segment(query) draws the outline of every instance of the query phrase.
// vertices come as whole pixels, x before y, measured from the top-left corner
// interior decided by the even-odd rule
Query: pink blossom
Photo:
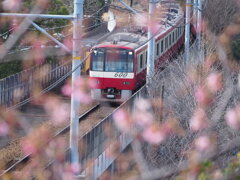
[[[81,91],[75,91],[73,92],[75,95],[76,99],[82,103],[88,104],[92,101],[90,93],[85,92]]]
[[[126,111],[122,109],[117,110],[113,115],[113,118],[115,122],[115,123],[119,129],[125,132],[128,132],[130,130],[132,123]]]
[[[199,108],[197,109],[196,109],[193,116],[190,120],[190,129],[192,129],[194,131],[198,131],[206,127],[207,127],[208,123],[207,121],[207,117],[205,111],[203,109]]]
[[[19,9],[21,5],[22,1],[20,0],[4,0],[2,3],[4,9],[6,10],[10,10],[15,11]]]
[[[198,137],[195,141],[195,146],[197,150],[203,152],[210,149],[212,146],[212,144],[210,138],[207,136],[202,136]]]
[[[88,80],[88,84],[90,88],[96,88],[98,84],[97,85],[97,80],[92,78],[91,78],[89,79]]]
[[[72,96],[70,95],[74,94],[75,98],[82,103],[89,104],[92,100],[90,93],[90,86],[93,86],[93,81],[89,82],[89,80],[81,77],[79,77],[74,83],[73,88],[72,90],[72,85],[69,83],[63,86],[62,91],[63,94],[68,96]]]
[[[229,126],[233,129],[237,130],[240,129],[240,108],[238,105],[238,107],[231,109],[228,110],[225,116],[226,121]]]
[[[134,114],[133,118],[134,122],[144,128],[145,128],[151,125],[154,119],[153,115],[151,113],[147,112],[138,112],[138,111]]]
[[[212,100],[212,96],[210,92],[208,91],[206,87],[202,86],[201,86],[197,88],[195,92],[195,96],[197,101],[200,105],[208,105]]]
[[[68,104],[64,103],[60,104],[59,105],[54,107],[52,111],[50,111],[51,117],[51,121],[52,121],[54,125],[61,125],[65,123],[65,122],[69,120],[70,116],[70,108]]]
[[[151,144],[159,144],[165,140],[166,138],[166,134],[164,130],[163,132],[163,129],[158,128],[160,127],[155,126],[151,126],[147,128],[146,128],[142,134],[142,135],[144,139],[145,140]]]
[[[220,73],[211,73],[207,78],[207,85],[210,90],[210,91],[215,92],[219,91],[222,87],[223,86],[222,81],[222,77]]]
[[[9,127],[7,123],[5,122],[0,122],[0,136],[6,136],[7,135],[9,131]]]
[[[145,99],[142,98],[140,99],[135,102],[135,106],[138,110],[143,111],[149,111],[147,110],[151,109],[151,105],[149,101]]]
[[[205,21],[201,21],[203,22],[199,23],[199,26],[197,26],[196,31],[197,33],[202,32],[206,29],[206,25]],[[201,25],[201,26],[200,27],[200,25]]]
[[[80,169],[80,164],[78,163],[74,163],[70,165],[71,172],[75,173],[79,173]]]
[[[28,139],[25,139],[22,144],[22,150],[25,155],[34,154],[38,153],[37,152],[37,148],[33,142]]]
[[[72,88],[70,84],[67,84],[63,86],[62,89],[62,93],[67,96],[71,96],[72,90]]]

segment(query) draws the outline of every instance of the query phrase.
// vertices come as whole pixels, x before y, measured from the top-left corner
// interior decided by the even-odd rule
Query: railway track
[[[79,117],[80,133],[80,137],[81,137],[89,131],[100,121],[110,114],[114,109],[113,107],[101,106],[98,104],[96,104],[84,113]],[[31,159],[31,154],[28,154],[16,162],[10,165],[9,166],[7,169],[3,170],[1,174],[0,173],[0,177],[2,177],[7,174],[11,173],[20,169]],[[68,133],[70,129],[70,125],[67,125],[67,126],[56,132],[54,136],[52,137],[51,141],[56,138],[67,134]],[[48,165],[46,166],[48,166],[52,163],[48,163]]]

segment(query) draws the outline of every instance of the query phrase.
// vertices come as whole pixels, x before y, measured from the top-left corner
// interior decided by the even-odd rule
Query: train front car
[[[99,101],[103,101],[122,102],[130,97],[135,87],[134,70],[134,50],[130,48],[126,47],[108,46],[99,46],[92,49],[91,54],[91,61],[89,77],[95,79],[97,84],[96,88],[91,90],[91,94],[92,98]]]

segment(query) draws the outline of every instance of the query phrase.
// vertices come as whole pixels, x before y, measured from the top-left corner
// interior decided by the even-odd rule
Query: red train
[[[103,42],[95,46],[91,49],[89,77],[97,80],[97,87],[91,90],[92,98],[99,101],[104,101],[121,102],[129,98],[135,90],[136,90],[145,82],[146,78],[147,50],[148,43],[147,42],[147,32],[144,31],[145,27],[128,30],[123,32],[118,32],[113,34]],[[163,61],[169,58],[182,47],[184,40],[184,15],[181,9],[177,4],[172,8],[168,9],[167,20],[169,24],[161,25],[161,31],[155,35],[155,66],[157,67]]]

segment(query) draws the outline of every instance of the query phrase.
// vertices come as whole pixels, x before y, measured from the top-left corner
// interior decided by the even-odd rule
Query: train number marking
[[[116,72],[114,76],[116,77],[123,78],[127,77],[128,73],[121,72],[117,72],[117,74]]]

